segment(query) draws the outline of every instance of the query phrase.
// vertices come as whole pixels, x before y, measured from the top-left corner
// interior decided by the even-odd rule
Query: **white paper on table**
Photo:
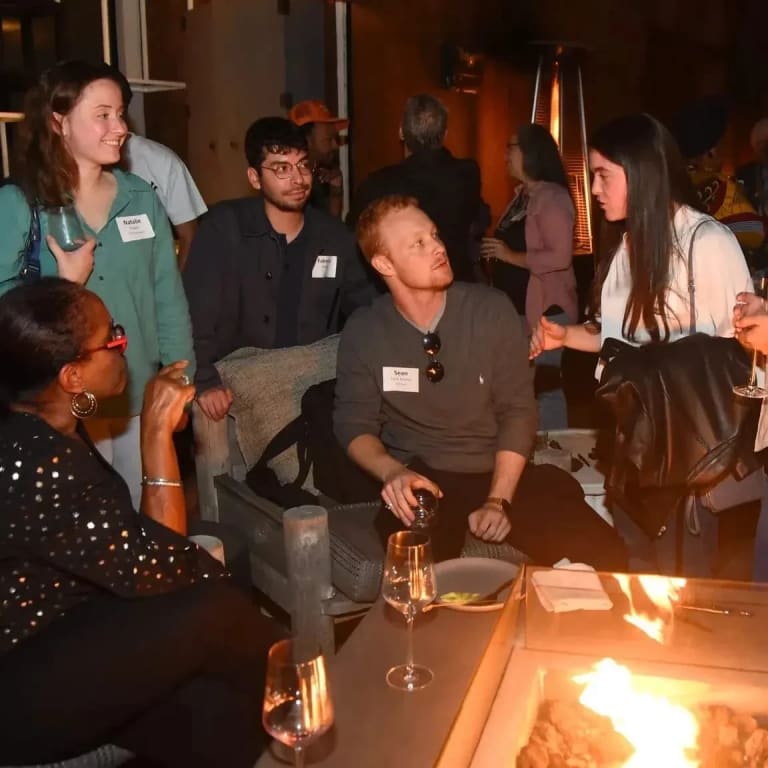
[[[561,566],[557,564],[553,570],[540,570],[534,572],[531,579],[538,598],[545,609],[550,612],[567,612],[579,610],[610,610],[614,605],[603,588],[597,573],[593,568],[581,563],[569,563]]]

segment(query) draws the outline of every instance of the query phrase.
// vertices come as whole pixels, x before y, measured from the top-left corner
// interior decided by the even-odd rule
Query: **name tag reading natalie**
[[[129,242],[146,239],[155,238],[155,233],[147,214],[139,214],[130,216],[117,217],[116,221],[121,238],[123,242]]]
[[[383,391],[389,391],[410,392],[419,393],[419,368],[390,367],[385,366],[382,368],[383,374]]]
[[[312,271],[312,278],[336,278],[337,262],[337,256],[333,255],[320,254],[316,258]]]

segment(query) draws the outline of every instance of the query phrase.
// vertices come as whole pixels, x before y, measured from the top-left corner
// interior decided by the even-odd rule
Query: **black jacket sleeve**
[[[368,306],[379,293],[375,284],[371,267],[366,262],[354,238],[345,236],[344,255],[344,270],[340,301],[340,314],[342,321],[349,317],[356,308],[363,306]]]
[[[227,348],[227,339],[221,338],[224,301],[237,301],[237,296],[227,296],[225,285],[229,261],[234,245],[227,233],[234,231],[235,222],[228,223],[228,213],[225,209],[216,207],[203,217],[194,236],[186,266],[182,274],[192,323],[194,347],[197,364],[195,382],[199,392],[217,386],[222,386],[222,381],[214,365],[221,355],[221,350]]]

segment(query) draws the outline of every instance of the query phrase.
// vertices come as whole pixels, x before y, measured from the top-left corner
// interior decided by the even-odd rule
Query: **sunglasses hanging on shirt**
[[[435,331],[431,331],[422,336],[422,343],[423,349],[429,358],[425,371],[425,375],[428,381],[432,383],[437,383],[443,379],[445,372],[443,365],[435,358],[441,348],[441,341],[439,336]]]

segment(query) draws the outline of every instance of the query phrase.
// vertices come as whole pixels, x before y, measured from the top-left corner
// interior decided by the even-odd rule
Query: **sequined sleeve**
[[[120,477],[93,454],[86,444],[42,428],[37,436],[0,445],[0,493],[4,509],[0,517],[0,535],[18,559],[74,577],[77,582],[98,587],[123,597],[134,597],[167,592],[200,580],[223,575],[219,564],[184,538],[133,511],[127,487]]]

